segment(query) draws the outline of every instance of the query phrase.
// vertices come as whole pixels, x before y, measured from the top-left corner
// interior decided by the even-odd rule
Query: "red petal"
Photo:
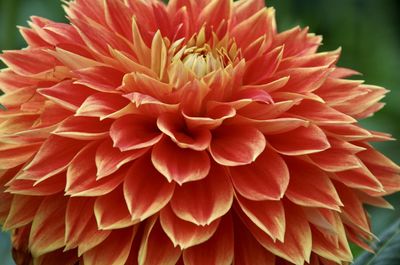
[[[283,206],[281,201],[256,201],[248,200],[238,194],[236,197],[241,209],[250,220],[273,239],[274,242],[277,239],[283,243],[285,232],[285,214]]]
[[[101,66],[95,66],[74,71],[78,78],[79,79],[73,83],[80,84],[101,92],[107,92],[114,93],[118,92],[117,89],[122,83],[123,75],[125,74],[113,68]]]
[[[87,98],[94,93],[94,91],[84,86],[74,84],[72,80],[67,80],[58,83],[51,87],[38,89],[37,92],[56,103],[68,109],[73,111],[77,110],[86,99]]]
[[[337,176],[334,178],[346,185],[346,186],[358,189],[362,189],[369,190],[377,192],[384,192],[384,187],[375,175],[369,171],[367,167],[360,162],[360,168],[353,169],[340,172],[336,172],[334,176]]]
[[[333,147],[324,151],[317,153],[309,155],[310,160],[318,167],[325,171],[332,172],[337,172],[351,169],[355,169],[361,167],[360,162],[355,155],[349,152],[342,149],[337,148]]]
[[[278,200],[282,198],[286,190],[289,183],[289,172],[285,162],[279,154],[270,149],[266,149],[257,159],[254,163],[248,165],[237,167],[231,167],[230,170],[232,182],[236,191],[246,198],[252,200]]]
[[[178,247],[174,247],[172,243],[163,231],[159,223],[155,217],[154,217],[147,221],[147,222],[142,239],[138,257],[138,265],[175,265],[181,255],[181,251]]]
[[[215,161],[222,165],[229,166],[236,166],[249,164],[254,161],[263,151],[266,145],[265,139],[262,133],[253,127],[235,126],[225,126],[219,128],[213,132],[213,138],[209,150]]]
[[[130,228],[119,230],[114,230],[107,239],[106,239],[99,245],[87,252],[83,256],[83,261],[85,264],[108,265],[118,265],[125,264],[129,255],[133,239],[136,233],[136,227],[132,227],[134,228]]]
[[[330,179],[323,171],[312,165],[300,160],[290,159],[292,160],[287,161],[290,173],[290,180],[288,188],[285,195],[289,199],[296,204],[308,207],[321,207],[339,211],[342,204],[338,195]]]
[[[100,196],[108,193],[115,189],[123,180],[125,178],[126,170],[120,170],[112,175],[108,176],[107,178],[97,179],[96,174],[95,156],[98,144],[95,142],[88,145],[79,152],[73,160],[67,170],[67,181],[65,190],[68,195],[77,196]]]
[[[256,264],[271,265],[275,265],[275,256],[263,247],[252,235],[240,222],[237,217],[234,221],[235,228],[234,233],[235,248],[234,251],[234,264],[239,265],[251,265]]]
[[[199,226],[181,219],[176,216],[169,206],[167,206],[161,211],[160,216],[160,222],[163,229],[175,246],[179,245],[181,249],[185,249],[202,243],[208,240],[215,232],[218,227],[219,223],[219,219],[216,220],[209,225],[203,226]]]
[[[65,243],[66,245],[64,251],[78,247],[78,255],[80,256],[84,253],[103,242],[109,235],[111,231],[101,230],[98,229],[95,217],[93,212],[94,204],[94,199],[90,198],[70,198],[67,205],[65,226],[66,230],[65,237]]]
[[[231,106],[226,104],[217,105],[212,107],[207,110],[207,115],[204,117],[198,117],[190,115],[183,110],[182,113],[189,128],[194,128],[199,127],[212,129],[217,127],[221,125],[224,120],[234,117],[236,114],[236,110]]]
[[[50,55],[46,52],[41,49],[25,49],[27,50],[8,51],[4,52],[0,57],[8,67],[18,74],[25,76],[39,77],[43,77],[47,74],[54,70],[55,66],[60,64],[54,57]]]
[[[29,158],[33,156],[36,153],[40,146],[39,144],[30,144],[23,146],[19,144],[18,145],[14,144],[9,144],[1,143],[0,146],[0,169],[3,170],[10,169],[22,164],[29,160]]]
[[[309,100],[303,100],[300,104],[291,108],[289,112],[297,116],[314,122],[317,124],[334,124],[353,123],[357,121],[355,119],[330,107],[326,103],[322,103]]]
[[[61,123],[53,133],[59,135],[63,137],[81,140],[92,140],[101,139],[107,136],[111,123],[109,120],[101,121],[97,118],[89,117],[77,117],[73,116],[68,118]]]
[[[184,149],[179,147],[169,139],[164,139],[153,148],[152,155],[152,160],[154,167],[170,181],[174,180],[176,182],[181,185],[187,182],[199,180],[205,178],[209,172],[210,162],[208,155],[205,151],[195,151],[191,149]]]
[[[111,93],[97,93],[90,96],[84,101],[80,107],[75,113],[79,116],[94,117],[98,117],[101,119],[107,117],[107,116],[120,110],[127,106],[130,102],[120,95]]]
[[[138,158],[145,154],[149,149],[141,149],[123,152],[122,152],[117,148],[113,148],[113,144],[111,140],[107,139],[99,145],[96,151],[95,160],[96,165],[97,169],[97,178],[98,180],[115,172],[121,167],[125,164]]]
[[[248,64],[245,75],[244,80],[244,84],[253,84],[268,83],[264,81],[271,77],[272,77],[276,70],[282,59],[283,51],[285,46],[279,46],[268,53],[259,56],[250,62]]]
[[[79,239],[85,231],[85,227],[93,216],[94,199],[90,198],[70,198],[67,205],[66,212],[65,230],[65,235],[66,249],[73,249],[79,245]]]
[[[312,247],[312,236],[310,227],[302,210],[298,207],[287,203],[285,206],[285,212],[286,228],[284,242],[274,241],[267,235],[253,224],[248,221],[245,221],[246,225],[260,244],[275,255],[283,258],[295,264],[304,264],[304,261],[309,261]]]
[[[232,264],[234,255],[234,240],[232,219],[230,215],[225,216],[227,217],[222,218],[221,222],[217,230],[213,236],[208,240],[200,245],[194,246],[184,251],[183,256],[184,261],[185,265],[198,265],[209,264],[228,265]]]
[[[51,135],[42,145],[34,158],[24,169],[29,173],[34,176],[36,180],[42,181],[61,172],[65,170],[71,161],[78,152],[86,143],[82,141],[60,137],[59,136]]]
[[[60,248],[64,245],[65,225],[64,218],[65,220],[66,200],[62,195],[56,195],[54,196],[46,197],[40,205],[33,221],[29,238],[29,248],[34,256],[39,256],[50,252]]]
[[[149,117],[138,115],[126,115],[116,120],[111,127],[110,131],[110,135],[114,143],[114,147],[118,147],[121,151],[125,151],[144,148],[154,145],[161,140],[162,134],[157,128],[155,120]]]
[[[209,175],[205,179],[198,181],[186,183],[182,186],[175,189],[174,195],[171,201],[171,206],[175,214],[180,218],[198,225],[205,225],[211,223],[228,212],[231,206],[233,198],[233,189],[222,167],[215,165],[211,168]]]
[[[202,151],[208,148],[211,140],[211,135],[208,129],[199,129],[195,130],[193,129],[189,131],[186,127],[183,120],[179,120],[176,115],[167,113],[158,117],[157,124],[158,128],[165,134],[169,136],[179,147],[184,148],[189,148],[198,151]]]
[[[300,127],[294,130],[284,133],[277,135],[269,135],[267,138],[268,143],[278,152],[285,155],[289,155],[293,156],[315,153],[323,151],[331,147],[326,136],[322,130],[318,126],[314,125],[310,125],[309,127]]]
[[[175,183],[169,183],[153,166],[150,159],[150,156],[145,156],[135,161],[131,168],[129,170],[126,178],[124,182],[124,195],[132,220],[143,220],[156,213],[164,207],[170,200],[174,192]]]
[[[33,220],[40,205],[43,199],[42,197],[31,196],[19,195],[13,195],[13,197],[10,210],[9,209],[8,215],[6,220],[3,224],[3,228],[8,230],[13,229],[29,224]]]
[[[107,194],[97,198],[94,205],[94,211],[97,222],[99,229],[106,230],[113,230],[128,227],[138,222],[136,220],[132,220],[131,216],[126,205],[123,193],[122,187]]]

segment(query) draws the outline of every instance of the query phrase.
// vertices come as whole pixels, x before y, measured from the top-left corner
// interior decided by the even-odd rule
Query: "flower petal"
[[[94,140],[103,138],[107,136],[111,123],[109,120],[99,121],[99,118],[87,117],[79,117],[71,116],[62,122],[53,133],[60,136],[80,140]]]
[[[290,180],[288,188],[285,195],[288,199],[297,204],[307,207],[321,207],[339,211],[342,204],[338,195],[329,177],[323,171],[308,163],[297,159],[287,160],[290,174]]]
[[[166,113],[158,118],[157,123],[158,128],[165,134],[169,136],[179,147],[184,148],[189,148],[198,151],[202,151],[208,148],[211,140],[211,133],[206,129],[201,128],[197,129],[188,130],[185,125],[183,120],[179,120],[174,114],[170,114]]]
[[[285,212],[286,228],[284,242],[274,241],[254,224],[248,221],[244,222],[253,235],[261,245],[275,255],[283,258],[297,265],[303,265],[305,261],[309,262],[312,246],[312,236],[309,224],[307,221],[301,208],[298,207],[289,203],[285,203]]]
[[[110,265],[116,265],[125,264],[129,255],[133,239],[136,233],[137,227],[132,227],[134,228],[129,228],[118,230],[113,231],[107,239],[106,239],[99,245],[87,252],[83,254],[83,262],[87,264]]]
[[[270,145],[278,152],[285,155],[295,156],[300,155],[315,153],[323,151],[331,147],[325,134],[318,126],[312,124],[308,127],[300,127],[294,130],[284,133],[277,135],[268,135],[267,140]]]
[[[58,194],[58,195],[51,196],[44,198],[33,220],[29,238],[29,248],[33,256],[39,256],[50,252],[60,248],[64,245],[65,228],[64,217],[65,219],[66,200],[62,195]]]
[[[219,128],[213,132],[213,136],[211,144],[209,148],[210,153],[216,162],[222,165],[229,166],[236,166],[249,164],[257,159],[257,158],[263,151],[266,145],[265,138],[262,133],[253,127],[237,126],[225,126]]]
[[[128,172],[124,182],[124,197],[132,220],[138,220],[142,221],[161,210],[170,200],[174,192],[175,183],[169,183],[153,166],[149,157],[147,155],[135,161]]]
[[[110,93],[97,93],[88,97],[82,104],[76,112],[76,116],[97,117],[101,119],[107,117],[107,116],[120,110],[127,106],[130,102],[118,94]]]
[[[277,239],[282,242],[283,242],[286,229],[285,226],[286,225],[284,208],[281,201],[252,201],[238,195],[237,194],[236,198],[239,205],[241,209],[245,214],[255,225],[262,230],[271,237],[274,242]]]
[[[217,229],[219,224],[219,219],[216,220],[209,225],[204,226],[200,226],[183,220],[177,217],[168,205],[160,213],[160,222],[163,229],[175,246],[179,245],[181,249],[185,249],[202,243],[210,239]]]
[[[63,107],[73,111],[76,111],[89,96],[95,93],[95,91],[84,86],[80,85],[74,84],[72,80],[67,80],[60,82],[53,86],[48,88],[43,88],[37,89],[38,93],[42,95]]]
[[[268,265],[275,265],[275,256],[263,247],[243,225],[238,218],[234,218],[234,228],[235,226],[234,235],[235,246],[234,253],[234,264],[241,265],[259,264]]]
[[[156,125],[156,121],[148,117],[139,115],[126,115],[116,120],[112,125],[110,131],[110,135],[114,143],[114,147],[118,147],[121,151],[125,151],[145,148],[153,145],[160,141],[162,137],[162,133],[158,130]]]
[[[59,136],[51,135],[42,145],[34,158],[24,169],[29,173],[35,177],[35,180],[42,181],[61,172],[65,170],[74,157],[82,147],[86,144],[85,142],[72,139],[64,138]]]
[[[114,190],[123,180],[127,170],[120,170],[109,176],[107,178],[97,179],[96,172],[97,171],[95,161],[95,157],[98,146],[97,142],[93,142],[81,150],[72,161],[67,171],[67,181],[65,189],[67,195],[78,196],[90,196],[92,197],[104,195]]]
[[[222,167],[214,164],[211,169],[209,174],[205,179],[198,181],[186,183],[180,187],[176,187],[174,195],[171,201],[171,206],[175,214],[180,218],[198,225],[206,225],[211,223],[228,212],[231,206],[233,199],[233,189]]]
[[[121,152],[118,148],[114,148],[111,140],[107,139],[100,144],[96,151],[95,160],[97,171],[96,175],[98,180],[110,175],[118,170],[125,164],[138,158],[145,154],[149,149],[140,149],[123,152]]]
[[[83,85],[92,89],[102,92],[108,92],[113,93],[117,92],[117,88],[122,84],[122,80],[124,75],[125,74],[113,68],[101,66],[96,66],[87,68],[79,69],[72,72],[79,78],[73,83]]]
[[[266,149],[257,159],[254,163],[243,166],[229,168],[233,185],[234,185],[236,191],[246,198],[252,200],[280,200],[283,196],[289,183],[289,171],[284,160],[283,160],[281,156],[271,149]]]
[[[113,230],[127,227],[131,226],[137,222],[137,220],[132,220],[130,214],[126,205],[123,193],[122,186],[113,191],[97,198],[94,205],[94,211],[97,222],[99,229],[106,230]]]
[[[185,149],[178,147],[175,143],[168,139],[164,139],[153,148],[152,155],[152,161],[155,168],[171,182],[173,180],[181,185],[184,183],[192,181],[200,180],[206,177],[209,172],[210,166],[210,161],[208,155],[205,151],[196,151],[187,148]]]
[[[175,265],[181,255],[181,251],[178,247],[174,247],[172,243],[163,230],[156,217],[154,217],[148,220],[143,234],[138,257],[138,265]],[[154,255],[155,252],[158,255]]]
[[[291,108],[289,112],[296,116],[312,121],[317,124],[338,124],[353,123],[357,121],[355,119],[341,112],[334,109],[335,108],[329,107],[326,103],[322,103],[309,100],[303,100],[300,104]]]
[[[3,229],[7,229],[8,230],[13,229],[29,224],[33,220],[40,205],[43,199],[42,197],[38,196],[37,197],[21,195],[13,195],[12,203],[11,204],[6,221],[2,224]]]
[[[183,258],[185,265],[198,265],[209,264],[228,265],[232,264],[234,255],[234,240],[232,219],[230,215],[226,215],[228,216],[223,217],[219,226],[217,230],[211,238],[205,242],[199,245],[194,246],[188,249],[183,252]]]

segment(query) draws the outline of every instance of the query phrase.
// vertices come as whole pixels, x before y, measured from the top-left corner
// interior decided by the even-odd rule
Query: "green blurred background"
[[[324,36],[324,44],[320,50],[333,50],[340,46],[343,48],[339,65],[355,69],[364,74],[361,78],[368,83],[382,86],[392,91],[384,100],[387,104],[385,108],[373,117],[361,122],[366,128],[392,133],[396,138],[400,138],[400,6],[400,1],[394,0],[268,0],[267,5],[276,7],[278,27],[281,31],[292,27],[296,25],[309,26],[311,31]],[[27,25],[26,22],[31,15],[41,16],[61,22],[66,20],[61,6],[61,2],[57,0],[0,0],[0,50],[19,49],[26,46],[15,25]],[[379,235],[384,228],[388,226],[395,220],[400,218],[400,210],[393,211],[370,208],[369,211],[372,216],[372,224],[374,232]],[[10,250],[9,239],[7,233],[0,233],[0,265],[14,265],[9,254]],[[377,147],[396,162],[400,164],[400,141],[378,144]],[[400,208],[400,194],[388,198],[395,207]],[[357,256],[360,249],[354,248],[354,252]]]

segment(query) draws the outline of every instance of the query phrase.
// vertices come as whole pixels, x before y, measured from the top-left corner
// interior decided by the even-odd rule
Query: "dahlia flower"
[[[298,27],[279,33],[276,28],[273,8],[265,8],[263,0],[172,0],[167,4],[154,0],[75,0],[64,4],[69,23],[59,23],[33,16],[28,27],[19,28],[28,45],[25,49],[4,52],[0,57],[8,67],[0,72],[0,86],[5,94],[0,99],[4,108],[0,114],[0,222],[4,228],[13,232],[13,252],[17,264],[152,265],[203,265],[346,264],[352,260],[349,241],[367,249],[372,235],[364,204],[390,208],[383,196],[400,190],[400,167],[374,149],[371,142],[392,140],[388,134],[362,129],[357,120],[370,116],[384,105],[380,101],[388,90],[346,78],[358,72],[335,66],[341,50],[318,53],[322,38]]]

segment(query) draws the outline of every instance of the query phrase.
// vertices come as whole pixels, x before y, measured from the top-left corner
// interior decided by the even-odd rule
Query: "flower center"
[[[217,70],[223,68],[225,64],[222,57],[217,55],[215,56],[213,52],[204,47],[202,48],[193,47],[186,50],[183,56],[182,61],[185,67],[186,67],[196,74],[196,76],[200,78],[203,77],[209,73]]]

